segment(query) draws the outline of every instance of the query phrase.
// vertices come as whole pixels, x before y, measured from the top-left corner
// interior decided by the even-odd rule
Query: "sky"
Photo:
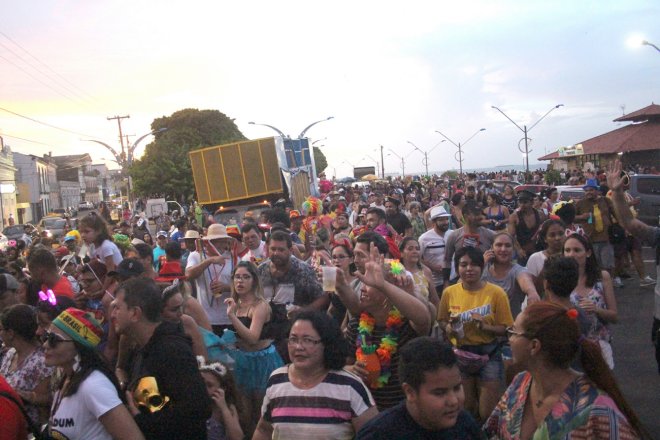
[[[400,172],[402,156],[406,174],[424,172],[423,155],[408,142],[429,153],[429,170],[458,169],[455,144],[464,144],[463,169],[524,163],[518,145],[524,134],[492,106],[497,106],[520,126],[533,124],[555,106],[563,103],[531,130],[530,163],[562,146],[572,145],[621,126],[612,119],[660,101],[660,52],[649,46],[632,47],[629,42],[634,35],[660,46],[660,4],[657,0],[587,1],[332,1],[142,1],[0,0],[0,135],[13,151],[34,155],[90,153],[96,163],[105,162],[113,168],[111,153],[101,146],[81,139],[98,139],[120,149],[117,123],[107,117],[130,115],[121,125],[131,142],[150,131],[151,121],[185,108],[216,109],[231,117],[248,139],[272,136],[276,132],[248,121],[272,125],[294,138],[310,123],[334,117],[311,128],[306,134],[328,157],[328,175],[350,176],[353,166],[376,165],[383,144],[385,173]],[[139,156],[151,138],[147,138],[135,152]],[[40,124],[11,112],[51,125]]]

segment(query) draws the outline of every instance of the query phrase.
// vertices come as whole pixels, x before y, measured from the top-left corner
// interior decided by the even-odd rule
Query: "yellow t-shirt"
[[[493,342],[495,338],[494,333],[479,330],[471,315],[477,313],[485,317],[484,323],[491,325],[503,325],[508,327],[514,324],[507,295],[503,289],[493,284],[486,282],[484,287],[476,291],[469,291],[464,289],[461,282],[449,287],[443,292],[437,317],[438,321],[448,322],[450,315],[458,315],[463,325],[465,336],[458,341],[452,340],[456,345],[481,345]]]

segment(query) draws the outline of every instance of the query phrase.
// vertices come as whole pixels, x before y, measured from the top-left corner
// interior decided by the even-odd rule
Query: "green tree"
[[[193,150],[211,146],[246,140],[232,119],[217,110],[184,109],[167,116],[155,119],[151,125],[152,130],[167,128],[164,132],[156,134],[153,142],[147,145],[142,159],[134,161],[129,171],[133,181],[134,192],[139,195],[150,196],[165,196],[188,199],[194,195],[194,186],[188,153]]]
[[[458,178],[458,171],[452,170],[448,170],[441,174],[441,177],[450,179],[454,179]]]
[[[326,169],[328,165],[327,160],[323,152],[317,147],[313,147],[313,153],[315,164],[315,169],[317,176]]]

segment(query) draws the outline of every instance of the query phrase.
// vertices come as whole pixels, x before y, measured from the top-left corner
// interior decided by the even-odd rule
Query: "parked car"
[[[542,192],[546,192],[544,191],[551,187],[550,186],[543,184],[521,184],[523,185],[519,185],[514,188],[514,192],[517,194],[521,191],[525,190],[530,191],[536,194],[540,194]]]
[[[22,240],[28,247],[33,242],[29,234],[26,233],[25,228],[26,225],[20,224],[16,224],[11,226],[6,227],[1,233],[6,236],[8,240]]]
[[[650,225],[658,225],[660,222],[660,175],[630,175],[630,187],[629,192],[632,196],[640,199],[640,203],[636,207],[638,214],[638,219]]]
[[[90,210],[94,209],[94,204],[89,201],[83,201],[79,203],[78,209],[79,211],[86,210]]]
[[[516,187],[521,185],[521,183],[516,181],[498,180],[492,180],[493,186],[496,189],[502,194],[506,185],[511,185],[515,189]],[[477,190],[483,189],[490,180],[477,180]]]
[[[585,194],[582,186],[557,186],[556,188],[558,192],[559,196],[559,200],[568,201],[572,199],[577,201],[583,198]]]
[[[41,219],[37,225],[37,228],[40,234],[44,234],[44,233],[48,236],[58,240],[62,237],[71,229],[75,228],[75,224],[70,224],[69,228],[67,220],[62,218],[53,216],[49,216]]]

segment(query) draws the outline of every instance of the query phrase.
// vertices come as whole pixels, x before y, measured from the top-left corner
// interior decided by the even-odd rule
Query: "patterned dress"
[[[54,372],[54,368],[46,366],[44,362],[44,352],[42,347],[37,347],[31,354],[27,356],[15,370],[9,371],[14,357],[18,355],[14,348],[10,348],[4,356],[0,365],[0,375],[4,376],[7,381],[12,388],[17,391],[32,391],[45,379],[51,376]],[[26,404],[26,410],[34,422],[40,422],[38,407],[31,404]]]
[[[600,345],[602,354],[611,370],[614,368],[613,352],[611,345],[612,336],[607,324],[603,321],[594,313],[590,313],[586,315],[591,323],[589,332],[584,336]],[[593,287],[590,292],[586,295],[585,299],[589,299],[600,309],[607,309],[602,282],[598,281]],[[579,301],[583,298],[576,292],[572,292],[570,296],[571,303],[578,307]]]
[[[638,438],[627,420],[610,397],[598,389],[584,376],[579,376],[568,386],[543,422],[534,433],[532,440],[575,440],[580,439],[625,440]],[[494,411],[484,425],[483,430],[489,439],[515,440],[520,439],[522,420],[532,381],[532,376],[528,371],[517,375],[500,400]]]

